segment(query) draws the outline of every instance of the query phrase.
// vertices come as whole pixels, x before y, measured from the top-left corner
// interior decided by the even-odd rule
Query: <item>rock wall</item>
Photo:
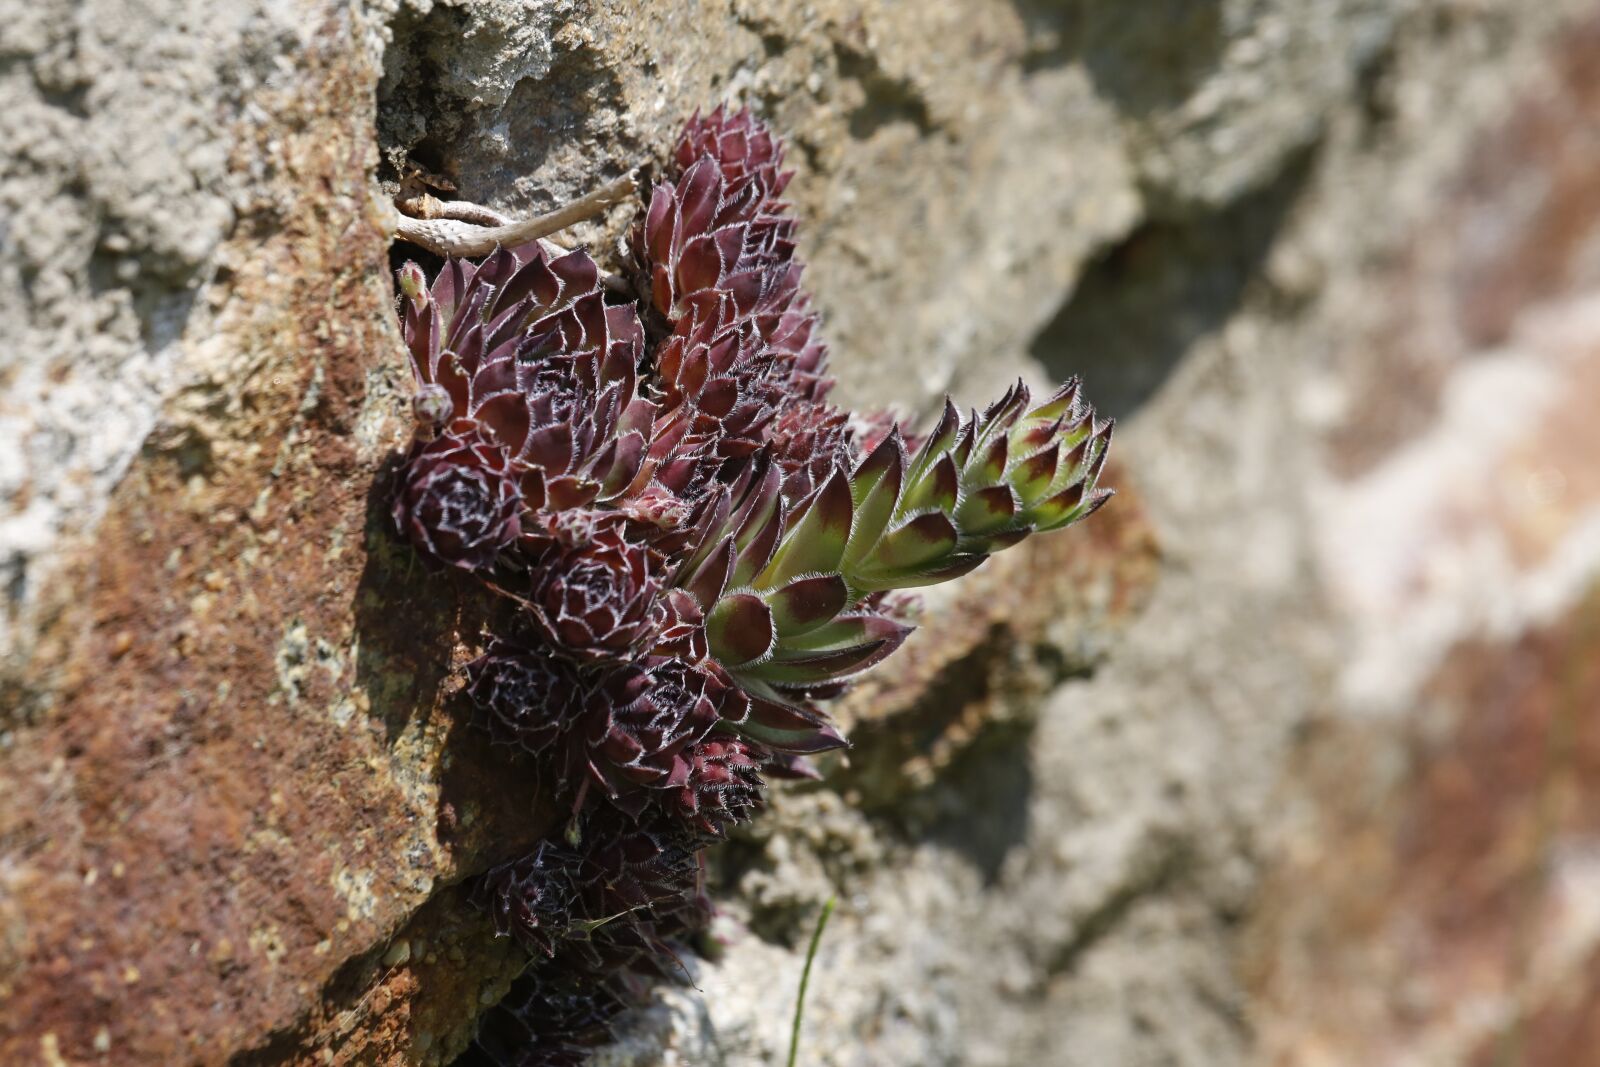
[[[519,214],[552,206],[664,151],[683,115],[724,99],[752,104],[791,139],[804,247],[847,397],[923,412],[943,390],[980,402],[1009,381],[1084,373],[1091,396],[1119,418],[1115,502],[1085,527],[993,561],[929,605],[925,630],[840,712],[857,744],[821,786],[777,790],[770,814],[716,857],[720,954],[627,1021],[597,1064],[779,1062],[810,922],[830,892],[843,900],[817,962],[802,1062],[822,1064],[1574,1064],[1597,1039],[1600,933],[1594,910],[1600,466],[1591,409],[1600,393],[1600,203],[1594,191],[1600,13],[1588,0],[1208,0],[1123,6],[1109,0],[332,2],[38,0],[0,15],[0,309],[15,331],[0,366],[0,1061],[8,1063],[449,1063],[520,961],[463,902],[462,881],[542,834],[549,820],[533,781],[508,773],[466,721],[452,674],[478,641],[482,607],[468,586],[418,569],[381,522],[386,474],[409,426],[385,227],[395,181],[415,166],[451,180],[462,196]],[[570,235],[615,258],[621,213]]]

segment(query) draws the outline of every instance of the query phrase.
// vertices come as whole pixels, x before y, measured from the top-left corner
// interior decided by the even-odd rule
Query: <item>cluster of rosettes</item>
[[[414,263],[400,270],[403,324],[416,379],[416,438],[393,502],[395,525],[428,559],[472,573],[514,606],[515,622],[468,667],[467,690],[494,737],[539,759],[576,814],[567,838],[489,874],[478,896],[503,931],[541,955],[580,960],[589,973],[639,968],[697,920],[699,849],[760,808],[765,777],[813,774],[805,757],[845,744],[820,704],[903,643],[911,628],[888,607],[890,591],[950,580],[1031,533],[1060,528],[1087,516],[1111,494],[1095,487],[1112,435],[1069,383],[1038,405],[1020,383],[985,411],[962,415],[950,403],[928,434],[913,435],[887,417],[857,419],[828,401],[827,352],[800,278],[781,144],[749,114],[718,111],[689,122],[633,236],[638,301],[611,298],[587,252],[551,256],[538,244],[498,250],[479,263],[448,260],[430,285]],[[548,1011],[562,985],[547,973],[534,1000]]]

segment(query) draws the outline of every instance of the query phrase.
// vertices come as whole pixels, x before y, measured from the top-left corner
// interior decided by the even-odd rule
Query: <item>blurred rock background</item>
[[[1038,384],[1076,372],[1119,427],[1115,503],[1085,527],[996,560],[930,605],[926,630],[842,711],[857,746],[821,787],[779,789],[770,814],[716,859],[722,955],[629,1020],[596,1064],[750,1065],[780,1062],[809,925],[830,892],[843,899],[816,965],[802,1061],[808,1064],[1561,1067],[1600,1063],[1600,197],[1600,11],[1591,0],[811,0],[32,0],[0,15],[0,537],[0,1063],[448,1064],[519,963],[462,902],[461,881],[543,833],[539,794],[468,729],[452,673],[479,638],[472,590],[419,569],[383,530],[383,479],[408,422],[384,214],[395,181],[417,166],[510,213],[544,210],[665,151],[687,113],[725,100],[751,105],[790,138],[804,248],[847,399],[925,412],[943,390],[982,403],[1018,375]],[[622,213],[573,235],[615,260]]]

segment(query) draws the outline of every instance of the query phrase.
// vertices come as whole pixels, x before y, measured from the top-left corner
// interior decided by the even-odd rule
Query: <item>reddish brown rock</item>
[[[1314,734],[1301,772],[1320,808],[1288,844],[1289,861],[1268,884],[1257,941],[1255,980],[1260,992],[1269,1063],[1289,1065],[1336,1063],[1504,1063],[1507,1048],[1527,1067],[1568,1067],[1576,1038],[1596,1025],[1594,967],[1600,956],[1600,931],[1588,913],[1600,876],[1592,852],[1600,821],[1600,623],[1599,588],[1565,618],[1511,643],[1473,642],[1454,652],[1429,685],[1400,753],[1384,727],[1329,724]]]
[[[0,782],[0,838],[6,845],[4,944],[0,948],[0,1062],[31,1063],[47,1049],[73,1063],[109,1054],[116,1063],[222,1062],[296,1026],[345,963],[384,943],[437,889],[481,861],[488,835],[498,849],[537,835],[534,794],[505,776],[484,790],[485,746],[465,734],[446,697],[456,639],[475,640],[472,599],[462,586],[418,568],[381,528],[387,454],[399,424],[394,382],[399,363],[383,232],[367,212],[370,132],[344,102],[370,92],[374,73],[331,26],[319,51],[305,57],[304,81],[275,102],[286,127],[269,142],[239,147],[281,168],[289,195],[259,246],[247,235],[224,301],[238,313],[221,324],[248,377],[229,417],[156,435],[203,444],[204,463],[154,443],[121,484],[66,586],[80,593],[55,625],[59,662],[38,661],[58,695],[41,719],[14,732]]]

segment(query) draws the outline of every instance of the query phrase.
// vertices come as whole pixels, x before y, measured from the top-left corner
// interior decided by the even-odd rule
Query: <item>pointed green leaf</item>
[[[847,746],[847,742],[842,738],[826,716],[800,697],[780,692],[764,681],[739,672],[738,680],[751,699],[751,711],[745,719],[733,727],[733,732],[763,743],[780,751],[792,753],[814,753]]]
[[[751,723],[765,728],[792,731],[812,730],[829,725],[830,720],[826,714],[803,698],[780,692],[761,680],[749,678],[741,672],[741,677],[746,679],[751,702],[750,712],[740,726]]]
[[[1081,384],[1080,377],[1075,375],[1070,378],[1046,401],[1028,413],[1027,418],[1029,422],[1041,422],[1054,421],[1075,411]]]
[[[1111,488],[1095,490],[1088,498],[1078,519],[1080,520],[1088,517],[1098,510],[1116,494],[1116,490]]]
[[[937,458],[947,452],[954,443],[961,428],[961,417],[948,395],[939,420],[923,442],[909,471],[909,481],[916,481]]]
[[[766,461],[760,473],[759,480],[752,484],[733,516],[732,524],[737,533],[738,546],[743,549],[759,536],[763,528],[777,511],[781,503],[782,472],[778,464]]]
[[[1053,508],[1047,522],[1042,518],[1036,522],[1035,529],[1040,532],[1060,529],[1087,518],[1107,502],[1116,492],[1112,489],[1096,489],[1085,491],[1082,483],[1077,483],[1059,495],[1068,499]],[[1070,507],[1063,506],[1075,498],[1076,502]]]
[[[991,485],[999,482],[1005,477],[1009,456],[1009,438],[1003,434],[999,434],[983,445],[978,457],[976,470],[972,471],[974,483],[980,485]]]
[[[1053,444],[1059,444],[1062,428],[1066,425],[1063,419],[1026,423],[1012,431],[1010,437],[1012,454],[1020,456],[1031,456]]]
[[[902,514],[914,511],[936,510],[948,514],[954,510],[960,493],[962,478],[952,456],[946,455],[938,459],[915,486],[907,491],[898,509]]]
[[[957,433],[956,438],[950,449],[950,453],[959,467],[965,469],[969,462],[973,449],[978,428],[978,418],[975,411]]]
[[[962,503],[957,516],[963,538],[986,535],[1014,525],[1018,509],[1015,494],[1010,486],[1003,483],[973,492]]]
[[[849,546],[841,563],[842,570],[848,575],[861,560],[868,557],[899,508],[905,461],[905,453],[897,432],[891,432],[890,438],[883,443],[863,465],[863,469],[882,453],[888,456],[870,491],[861,496],[854,496],[856,485],[852,485],[853,497],[857,503]]]
[[[726,596],[715,604],[706,617],[706,632],[712,654],[726,667],[733,668],[745,665],[767,656],[775,645],[777,636],[771,611],[761,598],[750,593],[736,593]]]
[[[749,541],[739,545],[738,558],[730,581],[737,585],[750,584],[756,575],[771,561],[786,523],[787,511],[779,498],[774,509],[766,514],[761,524],[748,530]]]
[[[929,512],[915,517],[890,532],[881,542],[873,561],[881,566],[896,569],[917,567],[937,559],[954,549],[958,534],[949,516],[941,512]]]
[[[848,605],[849,591],[843,578],[838,573],[798,579],[770,594],[767,599],[780,640],[780,648],[786,639],[812,631],[837,616]]]
[[[1058,464],[1058,485],[1053,487],[1059,491],[1060,485],[1082,480],[1085,467],[1085,461],[1089,458],[1092,438],[1086,435],[1066,452]]]
[[[719,546],[721,537],[730,507],[728,490],[724,485],[698,504],[696,513],[691,518],[692,530],[689,540],[693,550],[676,571],[673,578],[673,585],[682,585],[692,577]]]
[[[1009,480],[1021,501],[1028,502],[1037,500],[1048,492],[1056,477],[1060,455],[1059,445],[1053,445],[1019,462],[1011,473]]]
[[[697,570],[695,574],[682,584],[702,605],[716,603],[728,587],[735,557],[733,540],[731,536],[724,538],[713,552]]]
[[[734,585],[746,585],[770,560],[784,528],[785,516],[781,493],[782,475],[779,466],[765,458],[753,473],[755,479],[745,488],[743,497],[730,522],[736,533],[736,563],[729,582]]]
[[[914,588],[938,584],[960,577],[974,570],[988,558],[986,553],[973,553],[954,556],[936,566],[905,577],[897,582],[896,588]]]
[[[863,577],[859,585],[859,591],[865,592],[912,589],[935,585],[958,578],[979,566],[988,556],[984,550],[945,557],[937,563],[924,568],[906,572],[894,572]]]
[[[851,478],[852,498],[858,512],[867,498],[884,478],[892,476],[897,485],[905,464],[904,447],[898,427],[894,427],[885,438],[857,467]]]
[[[1099,428],[1091,439],[1093,453],[1088,463],[1085,479],[1091,485],[1096,483],[1105,463],[1115,425],[1115,419],[1109,419]]]
[[[743,673],[762,679],[776,686],[815,686],[837,681],[866,669],[884,658],[892,650],[885,641],[877,641],[829,652],[816,654],[804,659],[769,660],[747,669]]]
[[[882,578],[909,572],[933,564],[954,550],[959,540],[958,532],[949,517],[939,512],[929,512],[914,517],[883,537],[862,569],[867,578]]]
[[[1025,514],[1026,520],[1039,532],[1056,529],[1071,522],[1085,497],[1086,491],[1085,483],[1080,480],[1073,483],[1049,497],[1027,508]]]
[[[984,557],[1014,546],[1027,538],[1033,531],[1030,527],[1022,526],[970,538],[964,537],[960,546],[960,551],[963,556],[974,555]]]
[[[809,730],[783,730],[770,727],[748,720],[739,726],[736,732],[780,752],[807,755],[848,747],[849,743],[831,726],[822,726]]]
[[[983,430],[985,435],[997,430],[1008,430],[1022,413],[1031,399],[1031,395],[1025,384],[1019,379],[1004,395],[987,409],[982,418]]]
[[[810,499],[804,512],[790,530],[786,531],[772,562],[765,567],[752,584],[761,589],[775,588],[805,574],[836,572],[849,541],[853,515],[853,507],[848,477],[842,468],[836,468],[828,480]]]
[[[897,648],[914,629],[886,616],[870,613],[859,613],[840,616],[809,633],[784,640],[775,652],[775,658],[803,657],[808,654],[840,650],[853,646],[878,641],[885,641]]]
[[[853,587],[858,594],[895,589],[913,589],[942,583],[964,575],[979,566],[988,556],[979,538],[980,546],[969,552],[965,550],[944,557],[926,566],[908,570],[878,572],[857,576],[853,581]]]
[[[880,640],[838,649],[829,653],[818,653],[804,659],[770,659],[740,672],[753,678],[758,678],[780,688],[807,688],[843,680],[872,666],[894,651],[890,641]]]

